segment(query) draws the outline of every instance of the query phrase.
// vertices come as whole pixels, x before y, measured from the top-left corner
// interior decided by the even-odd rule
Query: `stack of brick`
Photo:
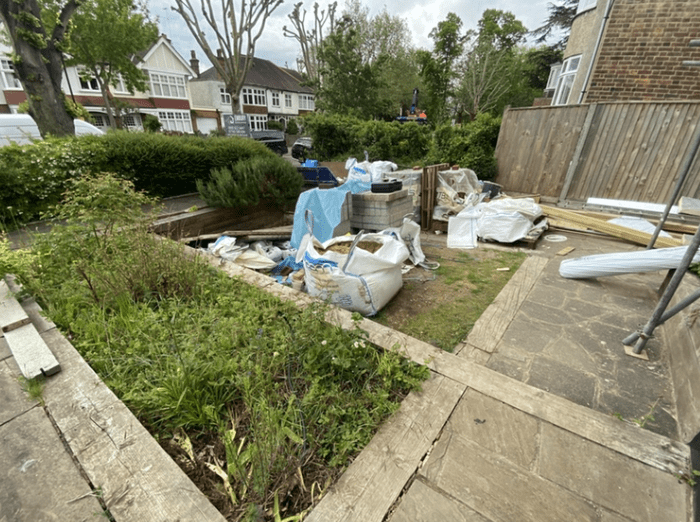
[[[404,215],[413,214],[413,203],[407,188],[391,193],[380,193],[364,192],[352,195],[352,213],[351,222],[352,228],[356,230],[377,231],[392,227],[397,227],[402,224]]]

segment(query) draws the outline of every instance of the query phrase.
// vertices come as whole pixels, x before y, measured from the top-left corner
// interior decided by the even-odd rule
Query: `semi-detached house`
[[[205,134],[223,129],[223,118],[232,113],[230,96],[224,91],[224,84],[218,77],[213,67],[200,74],[198,61],[193,50],[189,63],[178,53],[165,35],[161,35],[150,48],[134,58],[138,66],[148,77],[148,92],[128,93],[121,82],[110,88],[111,95],[124,107],[121,117],[123,127],[134,130],[142,130],[144,115],[150,115],[159,118],[164,130],[188,133],[198,132]],[[289,120],[314,109],[313,89],[301,85],[302,77],[298,72],[279,67],[266,60],[255,58],[241,94],[243,112],[250,115],[253,130],[265,130],[269,121],[280,121],[285,125]],[[97,81],[88,77],[77,67],[67,67],[62,78],[63,92],[85,107],[98,127],[107,128],[109,123]],[[16,75],[10,57],[12,49],[0,43],[0,113],[16,113],[20,104],[26,100],[26,96]]]
[[[280,121],[285,127],[289,120],[315,110],[313,91],[310,87],[302,85],[303,79],[300,73],[289,69],[280,67],[267,60],[254,58],[241,93],[241,103],[243,112],[249,115],[252,130],[265,130],[269,121]],[[211,67],[190,80],[191,99],[196,119],[197,128],[204,133],[222,130],[225,116],[232,114],[231,96],[226,92],[225,85],[215,68]],[[198,74],[199,64],[195,51],[191,51],[190,67]]]

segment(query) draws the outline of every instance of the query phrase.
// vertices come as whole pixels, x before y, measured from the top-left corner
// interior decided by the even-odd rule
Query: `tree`
[[[62,53],[67,35],[69,22],[82,0],[58,0],[47,9],[47,16],[42,19],[42,11],[38,0],[2,0],[0,4],[0,17],[3,21],[14,50],[13,63],[15,71],[27,96],[30,114],[36,122],[43,137],[49,134],[60,136],[74,134],[74,123],[65,106],[65,98],[61,88],[62,70]]]
[[[214,10],[211,0],[201,0],[199,14],[193,5],[192,0],[174,0],[176,5],[172,9],[180,14],[198,44],[212,64],[223,81],[232,101],[232,112],[241,113],[240,93],[253,62],[256,42],[262,34],[267,20],[277,7],[282,4],[284,0],[240,0],[240,5],[237,11],[234,0],[221,0],[220,9]],[[218,48],[216,54],[212,49],[199,21],[201,17],[213,32]]]
[[[434,43],[433,52],[418,51],[418,60],[421,68],[420,73],[425,85],[429,101],[420,103],[427,107],[429,116],[435,123],[439,123],[447,117],[447,100],[453,96],[453,80],[455,76],[453,65],[462,54],[466,36],[461,34],[462,20],[455,13],[448,13],[446,19],[438,24],[429,34]]]
[[[578,5],[578,0],[559,0],[558,4],[551,3],[548,5],[549,15],[547,19],[543,25],[530,33],[537,38],[536,43],[544,43],[549,37],[555,29],[564,30],[563,34],[557,42],[550,47],[556,50],[563,50],[566,46],[570,29],[577,11]]]
[[[74,14],[72,22],[74,27],[70,34],[68,65],[81,65],[85,67],[83,75],[86,81],[95,80],[102,94],[110,124],[113,128],[117,127],[116,117],[120,112],[120,106],[113,102],[110,89],[121,81],[129,92],[145,91],[147,87],[147,77],[136,65],[134,57],[137,53],[148,48],[158,38],[158,26],[148,20],[148,13],[134,5],[133,0],[85,0],[79,10]]]
[[[461,79],[457,94],[458,110],[467,114],[472,121],[479,113],[495,111],[505,97],[512,94],[521,77],[521,62],[519,54],[515,52],[517,45],[524,40],[527,30],[523,25],[512,13],[491,9],[484,12],[478,24],[478,33],[468,33],[471,45],[460,65]]]
[[[323,79],[322,85],[317,93],[317,105],[320,109],[335,113],[351,115],[364,118],[373,118],[388,111],[388,104],[378,96],[383,86],[379,74],[382,64],[382,58],[369,63],[364,60],[360,50],[360,38],[351,20],[345,19],[338,23],[334,32],[326,37],[319,50],[323,66],[321,72]]]
[[[322,67],[318,51],[324,38],[324,26],[328,25],[328,32],[333,33],[335,26],[335,13],[337,6],[337,2],[330,4],[327,9],[319,11],[319,3],[314,3],[314,24],[313,29],[306,29],[306,11],[301,10],[303,3],[299,2],[288,16],[293,26],[293,30],[284,25],[283,30],[284,36],[295,38],[300,44],[304,72],[309,82],[317,86],[321,85],[320,71]]]

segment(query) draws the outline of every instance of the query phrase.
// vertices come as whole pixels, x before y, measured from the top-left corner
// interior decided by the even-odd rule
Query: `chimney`
[[[194,50],[191,50],[190,66],[195,73],[196,77],[199,77],[200,73],[199,66],[199,61],[196,57],[196,54]]]

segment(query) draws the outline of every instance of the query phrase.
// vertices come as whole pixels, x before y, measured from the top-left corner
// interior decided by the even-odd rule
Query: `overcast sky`
[[[386,8],[391,15],[400,17],[407,21],[414,47],[432,50],[432,41],[428,36],[431,30],[451,12],[456,13],[462,20],[464,29],[475,29],[485,9],[495,9],[512,12],[530,31],[542,25],[548,16],[547,5],[553,0],[387,0],[383,2],[371,3],[366,0],[361,0],[363,4],[370,6],[370,16],[374,16]],[[287,0],[278,7],[268,21],[263,34],[258,41],[256,49],[256,57],[267,59],[279,65],[294,68],[299,52],[297,40],[283,37],[283,25],[291,26],[288,16],[298,0]],[[204,70],[208,67],[208,63],[179,15],[170,9],[174,0],[147,0],[152,15],[158,17],[161,32],[167,35],[183,58],[189,60],[191,50],[195,50]],[[303,6],[308,11],[307,20],[313,21],[313,0],[305,0]],[[345,5],[344,0],[339,0],[337,13],[342,12]],[[319,5],[323,8],[330,2],[318,0]],[[200,0],[192,0],[194,5],[199,5]],[[218,5],[218,0],[212,0],[213,5]]]

